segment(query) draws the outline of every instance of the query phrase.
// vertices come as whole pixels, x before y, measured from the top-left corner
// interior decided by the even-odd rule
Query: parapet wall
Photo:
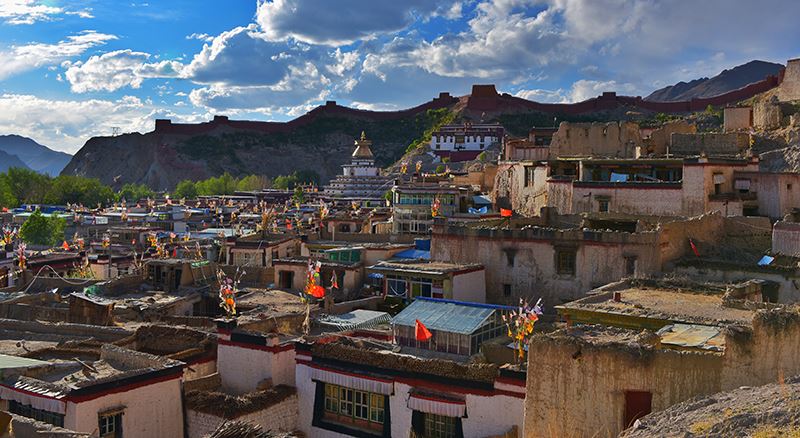
[[[196,124],[185,124],[173,123],[168,119],[156,119],[154,132],[159,134],[198,135],[210,132],[220,127],[227,127],[231,129],[262,132],[267,133],[282,133],[287,132],[310,123],[320,116],[340,116],[359,117],[378,121],[383,120],[392,120],[414,115],[432,109],[439,109],[458,103],[458,98],[452,96],[446,92],[442,92],[439,96],[424,104],[408,109],[397,111],[373,111],[356,109],[337,105],[336,101],[327,101],[325,105],[317,107],[302,116],[288,122],[245,121],[239,120],[231,120],[226,116],[215,116],[212,121]]]

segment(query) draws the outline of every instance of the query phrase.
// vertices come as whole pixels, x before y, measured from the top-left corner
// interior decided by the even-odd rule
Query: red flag
[[[694,242],[690,239],[689,240],[689,241],[691,248],[695,255],[695,256],[700,257],[700,255],[696,246]]]
[[[172,257],[174,258],[177,258],[177,248],[175,248],[173,249],[173,253]]]
[[[67,241],[64,241],[62,245],[62,248],[66,251],[68,251],[70,248],[69,243],[68,245]]]
[[[417,319],[415,322],[415,328],[416,340],[423,342],[430,340],[432,336],[431,332]]]
[[[501,217],[511,217],[513,213],[513,211],[509,209],[500,208],[500,213]]]
[[[319,285],[313,285],[310,289],[310,293],[313,297],[318,298],[324,298],[325,294],[325,288]]]

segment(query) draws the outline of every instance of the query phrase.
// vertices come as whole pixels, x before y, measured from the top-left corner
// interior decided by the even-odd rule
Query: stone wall
[[[679,120],[666,123],[658,129],[653,130],[648,138],[644,139],[644,143],[646,154],[664,155],[671,144],[671,138],[673,133],[691,134],[696,133],[696,126],[683,120]]]
[[[782,110],[777,98],[774,97],[767,100],[761,100],[755,103],[753,107],[753,126],[758,129],[775,129],[780,127],[782,122]]]
[[[780,221],[775,224],[772,235],[772,251],[778,254],[792,256],[796,257],[800,255],[800,223]]]
[[[724,155],[737,155],[743,152],[749,148],[749,134],[743,133],[715,133],[693,134],[673,133],[669,153],[674,156],[695,156],[704,153],[709,156]]]
[[[725,132],[744,130],[750,129],[753,125],[753,107],[730,107],[724,108],[723,119],[723,128]]]
[[[638,124],[631,122],[592,123],[577,123],[561,122],[558,130],[553,136],[550,146],[549,158],[576,156],[597,156],[627,158],[635,157],[636,146],[641,145],[642,141]]]

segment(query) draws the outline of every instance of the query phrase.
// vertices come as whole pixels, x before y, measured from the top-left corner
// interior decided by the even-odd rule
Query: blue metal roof
[[[478,330],[495,311],[507,309],[506,307],[439,299],[417,298],[407,307],[392,319],[392,325],[415,326],[415,320],[418,320],[430,330],[434,330],[469,335]]]
[[[394,258],[405,259],[416,259],[431,260],[431,251],[426,251],[415,249],[407,249],[409,250],[402,251],[393,255]]]

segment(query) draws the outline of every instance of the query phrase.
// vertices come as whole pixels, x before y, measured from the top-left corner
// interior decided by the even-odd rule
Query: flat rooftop
[[[182,362],[110,345],[105,345],[100,348],[100,359],[90,362],[70,360],[37,361],[20,374],[7,377],[4,383],[8,386],[26,391],[54,396],[64,395],[74,390],[119,379],[131,377],[169,368],[183,366]]]
[[[556,307],[561,314],[572,315],[582,312],[597,314],[628,316],[648,319],[714,325],[724,325],[731,324],[751,326],[756,311],[723,306],[724,285],[706,285],[705,289],[699,286],[692,288],[663,286],[630,285],[603,292]],[[620,293],[620,301],[614,301],[614,293]]]
[[[251,288],[244,288],[241,293],[236,299],[237,308],[245,311],[257,309],[261,312],[267,312],[275,314],[294,313],[301,313],[305,312],[306,305],[303,303],[298,295],[280,290],[261,289]]]
[[[483,266],[479,264],[469,264],[453,263],[441,261],[422,261],[415,259],[411,260],[397,260],[381,261],[367,269],[377,271],[412,272],[438,275],[463,271],[482,270]]]

